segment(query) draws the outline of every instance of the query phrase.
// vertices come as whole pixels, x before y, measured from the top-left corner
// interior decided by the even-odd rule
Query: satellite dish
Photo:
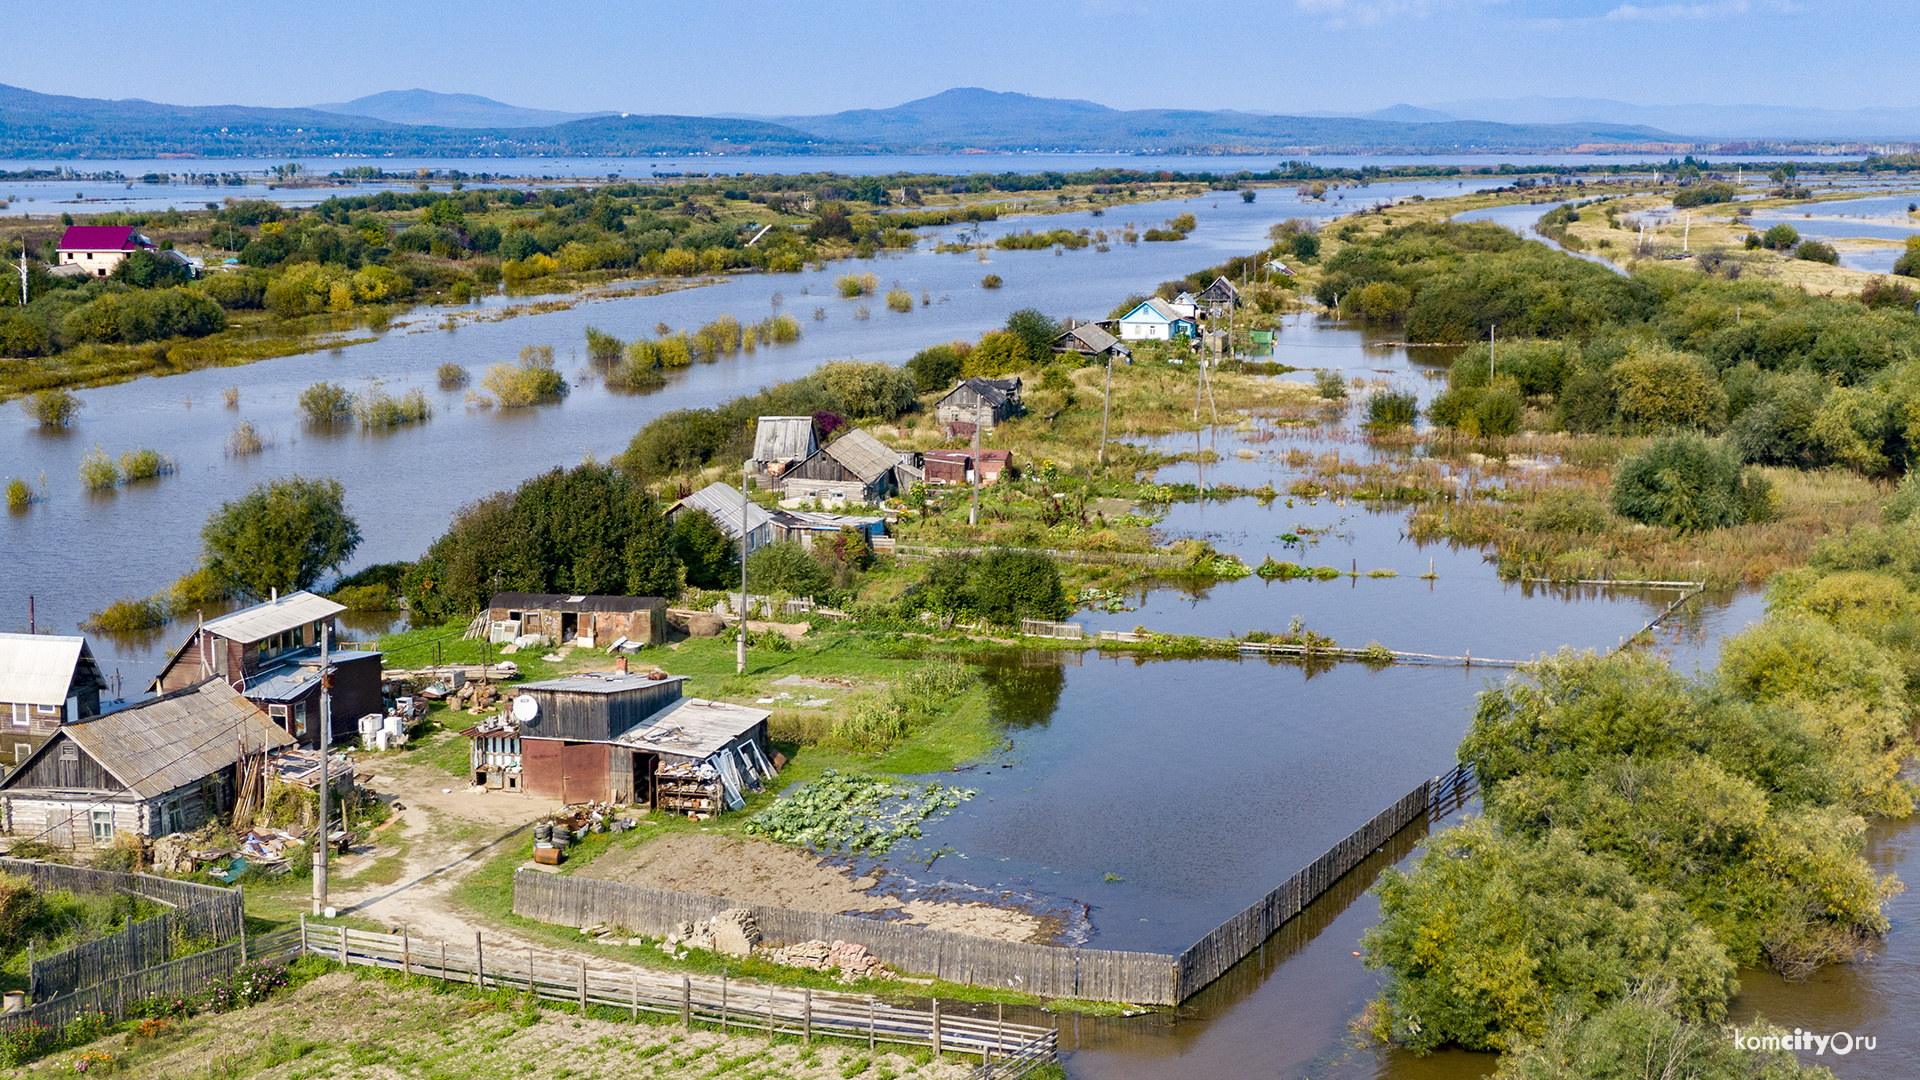
[[[537,700],[530,695],[523,694],[516,697],[512,704],[511,711],[514,718],[521,723],[530,723],[538,716],[539,708]]]

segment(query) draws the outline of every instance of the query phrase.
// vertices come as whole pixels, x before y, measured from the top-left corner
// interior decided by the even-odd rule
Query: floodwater
[[[66,210],[89,212],[191,209],[227,198],[266,199],[292,205],[310,205],[331,197],[415,189],[416,180],[362,181],[318,187],[271,183],[269,171],[293,162],[309,178],[371,165],[399,177],[419,171],[485,174],[508,179],[463,181],[468,187],[491,187],[529,179],[565,181],[644,180],[663,175],[703,174],[712,176],[815,173],[873,176],[899,173],[949,175],[1090,171],[1097,169],[1160,170],[1175,172],[1266,172],[1282,166],[1281,156],[1013,153],[952,155],[762,156],[693,155],[638,157],[522,158],[434,158],[162,159],[0,160],[0,173],[62,169],[103,179],[0,179],[0,213],[51,215]],[[1542,166],[1616,164],[1628,159],[1578,154],[1490,155],[1326,155],[1306,159],[1322,168],[1390,167],[1409,165],[1474,169],[1506,163]],[[245,186],[211,185],[185,178],[227,174],[246,178]],[[449,190],[449,180],[429,184],[433,190]],[[152,183],[140,179],[149,175],[169,177]]]
[[[726,282],[657,296],[586,300],[569,310],[439,328],[450,309],[417,309],[362,345],[85,390],[79,421],[67,432],[42,432],[17,408],[0,412],[0,476],[45,477],[47,499],[0,521],[7,573],[0,575],[0,626],[26,625],[29,595],[36,598],[38,625],[65,632],[115,598],[150,595],[197,563],[199,530],[209,512],[263,480],[294,473],[338,477],[365,538],[353,565],[415,558],[442,532],[456,507],[547,469],[617,454],[645,422],[671,409],[706,406],[808,372],[826,359],[850,357],[899,363],[927,344],[981,335],[1018,308],[1035,307],[1055,316],[1102,317],[1124,297],[1262,245],[1268,226],[1290,217],[1327,218],[1352,208],[1338,196],[1375,201],[1461,190],[1452,183],[1382,185],[1336,193],[1322,203],[1271,189],[1249,204],[1231,194],[1138,205],[1097,216],[1086,212],[989,223],[986,238],[1022,230],[1142,228],[1187,211],[1201,223],[1187,242],[1115,244],[1109,250],[990,252],[987,259],[921,250],[792,274],[742,274]],[[803,340],[675,373],[665,388],[643,396],[610,391],[586,370],[583,329],[592,324],[626,339],[651,334],[658,322],[689,330],[728,312],[748,322],[779,310],[803,323]],[[466,366],[477,384],[488,364],[512,359],[527,344],[550,344],[575,390],[559,403],[521,410],[472,410],[462,391],[437,388],[434,369],[448,361]],[[310,428],[298,417],[297,394],[322,379],[359,391],[378,383],[391,393],[423,387],[437,410],[430,421],[377,433]],[[113,455],[145,445],[177,459],[178,473],[100,494],[84,493],[77,475],[82,458],[97,444]],[[849,302],[833,294],[836,275],[869,272],[930,302],[907,313],[890,312],[877,296]],[[153,674],[158,644],[178,636],[169,630],[154,640],[122,639],[100,653],[133,686]],[[266,434],[273,445],[255,456],[229,457],[223,441],[244,420]],[[530,300],[493,297],[464,311],[485,316]],[[987,272],[1005,279],[998,291],[979,287]],[[238,407],[226,408],[221,393],[238,388]]]

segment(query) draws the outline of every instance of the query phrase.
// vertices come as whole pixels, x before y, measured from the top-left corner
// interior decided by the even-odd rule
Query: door
[[[560,615],[560,631],[558,644],[571,644],[577,636],[578,616],[574,613],[567,612]]]
[[[657,761],[657,755],[637,752],[632,755],[633,799],[634,805],[653,808],[654,804],[653,779]]]

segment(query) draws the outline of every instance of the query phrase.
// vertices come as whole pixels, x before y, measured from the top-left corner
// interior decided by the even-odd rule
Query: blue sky
[[[1608,98],[1639,103],[1749,103],[1844,108],[1920,105],[1914,74],[1920,19],[1911,0],[1707,0],[1673,3],[1648,0],[1218,0],[1189,4],[1127,0],[818,0],[808,3],[535,0],[444,3],[437,0],[200,0],[187,4],[100,0],[82,5],[6,1],[0,12],[8,44],[0,81],[46,92],[204,104],[301,105],[417,86],[554,109],[788,115],[890,105],[960,85],[1093,100],[1113,106],[1360,111],[1398,103],[1531,95]]]

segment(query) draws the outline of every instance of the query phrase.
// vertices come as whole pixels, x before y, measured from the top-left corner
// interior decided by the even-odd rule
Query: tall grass
[[[363,429],[387,428],[425,420],[431,417],[432,407],[422,389],[413,388],[397,398],[376,385],[358,395],[353,406],[354,415]]]
[[[15,477],[9,479],[6,486],[6,497],[9,510],[15,511],[24,510],[37,500],[36,493],[24,478]]]
[[[237,409],[240,402],[240,389],[236,386],[232,386],[221,392],[226,409]]]
[[[243,421],[224,440],[224,451],[227,456],[244,456],[259,453],[272,444],[251,421]]]
[[[120,481],[120,472],[117,465],[100,444],[96,444],[84,458],[79,468],[79,478],[86,489],[96,491],[114,488]]]
[[[890,310],[901,313],[913,311],[914,303],[911,293],[902,288],[895,288],[886,293],[886,305]]]
[[[877,292],[879,283],[877,275],[869,273],[859,275],[847,274],[839,276],[835,283],[836,290],[842,298],[849,299],[872,295]]]
[[[63,389],[46,389],[24,396],[21,400],[22,409],[43,428],[63,429],[71,425],[82,405],[81,400],[70,391]]]
[[[300,393],[298,403],[302,413],[309,422],[317,424],[332,424],[351,420],[354,413],[354,397],[346,388],[329,382],[324,381],[310,385]]]

